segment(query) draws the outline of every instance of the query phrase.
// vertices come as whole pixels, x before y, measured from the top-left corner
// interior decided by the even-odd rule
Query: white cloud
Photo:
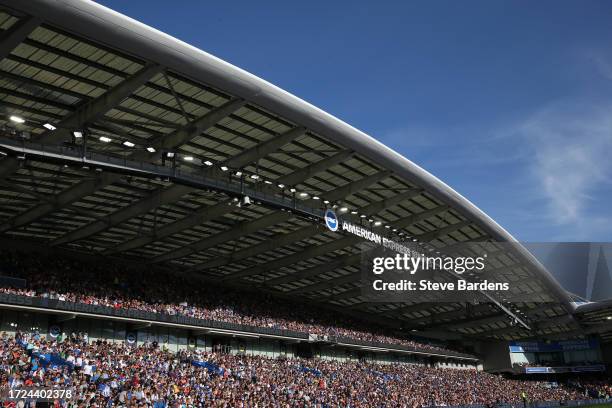
[[[575,225],[578,235],[588,234],[589,228],[604,224],[609,226],[612,214],[600,215],[591,209],[598,199],[610,200],[610,195],[604,192],[609,186],[609,177],[612,173],[612,105],[596,106],[589,104],[577,104],[559,103],[541,111],[519,125],[515,130],[521,141],[532,148],[532,158],[527,164],[540,195],[547,202],[550,221],[562,225]]]
[[[609,80],[612,80],[612,62],[611,64],[607,55],[600,53],[602,52],[591,51],[589,57],[593,61],[595,68],[600,75]]]

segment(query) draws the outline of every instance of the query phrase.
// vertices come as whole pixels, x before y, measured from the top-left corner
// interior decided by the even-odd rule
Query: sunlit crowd
[[[414,364],[379,364],[365,361],[281,358],[226,353],[222,350],[207,351],[191,349],[173,352],[163,345],[148,343],[137,345],[124,342],[91,341],[86,334],[74,333],[49,336],[35,332],[0,333],[0,388],[5,389],[27,386],[65,388],[75,391],[73,398],[52,402],[55,407],[122,407],[171,408],[203,407],[252,408],[275,407],[352,408],[417,407],[508,402],[522,404],[526,401],[563,400],[610,397],[612,390],[606,380],[588,383],[571,381],[554,386],[547,382],[519,380],[472,370],[447,369]],[[126,270],[114,265],[90,265],[63,259],[28,257],[16,252],[4,252],[0,259],[0,275],[24,279],[18,285],[4,279],[1,292],[66,301],[206,319],[258,327],[274,328],[321,335],[342,336],[357,340],[417,347],[427,350],[442,350],[437,346],[390,334],[383,328],[361,322],[320,309],[259,294],[200,284],[163,273]],[[12,402],[3,402],[4,406],[19,406]]]
[[[0,340],[0,386],[4,388],[27,386],[50,387],[74,390],[73,397],[54,404],[67,407],[240,407],[352,407],[356,408],[393,407],[416,407],[469,404],[495,404],[502,401],[520,404],[526,396],[530,401],[585,399],[591,391],[588,384],[570,383],[553,387],[544,382],[514,380],[474,370],[463,370],[408,364],[378,364],[366,362],[292,358],[284,359],[245,355],[183,350],[177,353],[168,351],[154,343],[131,345],[125,342],[87,341],[82,335],[46,338],[37,333],[18,333],[14,337],[2,332]],[[610,391],[609,385],[596,383],[595,387],[606,390],[606,397]],[[55,364],[45,362],[49,355],[58,356]]]

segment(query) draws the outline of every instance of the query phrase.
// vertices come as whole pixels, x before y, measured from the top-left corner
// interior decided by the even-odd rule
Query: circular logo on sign
[[[61,330],[59,326],[55,325],[54,325],[49,328],[49,335],[54,338],[58,337],[60,334]]]
[[[334,211],[330,209],[327,209],[325,213],[325,222],[328,229],[334,232],[338,230],[339,224],[338,218],[337,217]]]
[[[126,337],[126,341],[130,344],[134,344],[136,341],[136,335],[133,333],[128,333]]]

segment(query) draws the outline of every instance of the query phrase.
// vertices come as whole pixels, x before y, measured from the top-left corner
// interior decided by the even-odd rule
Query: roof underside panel
[[[0,129],[3,138],[98,153],[125,160],[161,166],[180,172],[231,181],[240,178],[245,188],[294,195],[298,204],[318,209],[333,205],[356,223],[381,222],[380,229],[398,239],[424,241],[443,251],[463,242],[505,241],[513,238],[463,198],[423,170],[334,118],[299,101],[310,114],[301,116],[261,101],[257,95],[278,93],[278,100],[292,98],[258,79],[225,65],[228,77],[242,76],[259,88],[258,94],[239,94],[236,87],[223,87],[213,81],[216,75],[198,76],[146,54],[123,48],[130,42],[114,42],[110,33],[104,39],[79,32],[85,24],[64,25],[47,1],[37,0],[17,10],[6,7],[0,14],[0,28],[5,54],[0,56]],[[511,325],[506,314],[490,305],[471,306],[457,303],[369,303],[361,296],[358,240],[332,233],[317,222],[294,213],[261,205],[237,206],[231,194],[182,184],[162,177],[152,178],[110,172],[86,163],[78,165],[34,159],[5,156],[0,159],[0,230],[5,237],[39,242],[46,245],[182,269],[231,284],[255,286],[284,295],[296,296],[343,310],[378,316],[392,316],[413,329],[448,330],[463,334],[510,338],[534,335]],[[515,307],[535,320],[563,315],[565,299],[556,286],[528,256],[499,253],[492,261],[495,268],[504,268],[520,290],[538,295],[546,306],[525,303]],[[18,126],[9,119],[13,114],[27,120]],[[564,331],[566,322],[545,329]],[[86,7],[80,2],[70,0],[70,7]],[[31,16],[35,9],[47,14]],[[316,124],[329,121],[327,128]]]

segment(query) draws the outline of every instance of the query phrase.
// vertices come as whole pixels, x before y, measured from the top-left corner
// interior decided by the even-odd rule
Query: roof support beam
[[[335,278],[324,280],[316,284],[306,286],[287,292],[293,295],[307,293],[330,288],[331,287],[357,281],[358,282],[360,281],[360,277],[356,276],[353,273]],[[359,254],[356,256],[360,256]]]
[[[516,269],[522,267],[523,269],[526,265],[519,263],[514,263],[512,264],[506,265],[498,268],[490,269],[485,267],[483,271],[478,274],[482,277],[487,276],[496,276],[490,274],[498,274],[516,270]]]
[[[105,186],[115,179],[116,175],[108,174],[101,174],[99,177],[81,182],[62,192],[57,196],[53,203],[47,202],[43,203],[16,216],[6,222],[0,226],[0,233],[29,223],[41,217],[62,207],[70,204],[84,196],[92,194],[100,188]]]
[[[130,250],[142,247],[151,243],[192,227],[220,217],[237,209],[235,206],[230,206],[229,200],[225,200],[217,204],[210,206],[205,206],[200,208],[190,215],[186,217],[162,226],[153,231],[151,235],[141,235],[123,242],[116,246],[105,251],[106,255]]]
[[[242,270],[222,278],[223,281],[232,280],[256,275],[291,265],[315,257],[331,253],[337,250],[341,250],[352,245],[358,244],[362,240],[358,237],[352,236],[347,236],[323,245],[308,247],[304,251],[268,262],[265,264],[261,264],[246,268]]]
[[[112,248],[106,253],[115,253],[135,249],[182,231],[219,217],[236,210],[236,207],[228,205],[229,201],[225,200],[220,203],[210,206],[203,207],[197,210],[192,214],[184,218],[169,224],[165,225],[158,229],[151,236],[140,236],[124,242],[114,248]],[[326,169],[335,163],[341,162],[351,155],[348,151],[343,151],[283,177],[279,178],[276,182],[288,184],[287,180],[294,180],[301,181],[317,173]]]
[[[382,200],[374,202],[361,209],[361,211],[367,215],[372,215],[395,206],[413,198],[419,195],[423,190],[419,188],[413,188],[415,189],[410,189],[403,192]]]
[[[29,34],[35,30],[42,22],[42,18],[30,16],[28,17],[23,17],[7,30],[0,36],[0,61],[9,56],[12,51],[27,38]],[[7,176],[19,168],[19,161],[13,158],[6,157],[0,165],[0,178],[4,179]]]
[[[320,160],[317,162],[309,165],[288,175],[280,177],[276,182],[291,186],[307,180],[315,175],[324,171],[331,167],[336,165],[346,160],[352,156],[353,152],[349,150],[345,150]]]
[[[162,67],[150,64],[143,67],[139,71],[97,98],[91,100],[59,122],[56,130],[45,132],[38,137],[46,142],[58,142],[70,135],[70,131],[82,128],[86,124],[103,115],[141,86],[157,74],[162,71]],[[18,215],[0,226],[0,232],[27,224],[55,210],[58,205],[68,205],[118,180],[121,176],[114,174],[106,174],[99,178],[85,180],[71,187],[58,195],[55,205],[48,203],[43,203]]]
[[[91,98],[86,95],[67,89],[47,83],[30,78],[5,71],[1,71],[2,77],[10,79],[14,81],[20,82],[31,86],[37,88],[37,90],[47,90],[70,96],[79,100],[90,100]]]
[[[467,226],[472,223],[469,221],[462,221],[433,231],[418,235],[417,236],[418,240],[424,242],[428,242],[439,237],[450,233]]]
[[[194,270],[205,269],[213,269],[236,261],[254,256],[258,254],[266,252],[270,250],[277,249],[290,244],[310,237],[321,231],[321,226],[314,224],[286,234],[281,234],[272,239],[265,240],[261,243],[239,251],[225,257],[217,257],[209,261],[204,262],[198,265],[194,266]],[[282,213],[288,215],[288,220],[292,217],[290,214]]]
[[[549,333],[546,334],[546,339],[551,341],[569,339],[584,338],[589,335],[582,329],[578,329],[580,330],[575,330],[565,331],[558,333],[553,334]],[[531,334],[528,336],[517,336],[518,338],[533,337],[533,333],[525,332]]]
[[[88,237],[105,229],[119,224],[142,213],[147,212],[162,205],[177,201],[192,189],[179,185],[173,185],[168,188],[155,190],[150,195],[127,207],[121,209],[112,214],[103,221],[99,220],[62,236],[55,240],[51,245],[58,245]],[[151,143],[155,148],[159,149],[163,147],[170,148],[178,147],[205,130],[213,126],[219,121],[245,104],[244,100],[236,99],[226,103],[178,129],[164,139]],[[132,154],[133,159],[143,159],[150,155],[144,151],[140,151]],[[119,176],[115,175],[109,179],[109,184],[119,180]],[[91,183],[87,179],[84,183]]]
[[[478,314],[483,312],[487,313],[495,310],[492,305],[493,304],[485,303],[469,308],[465,308],[465,307],[447,312],[439,313],[432,314],[425,317],[415,319],[411,319],[410,323],[416,325],[420,323],[427,323],[440,322],[440,326],[446,324],[440,321],[447,319],[451,320],[463,317],[470,314]]]
[[[137,72],[106,92],[100,96],[88,102],[62,120],[57,125],[57,129],[53,131],[47,131],[40,135],[40,140],[47,142],[59,142],[69,137],[71,131],[80,129],[88,123],[93,121],[102,116],[151,79],[157,74],[161,72],[163,68],[159,65],[147,64]]]
[[[29,188],[13,183],[0,179],[0,185],[7,188],[8,190],[18,192],[32,197],[36,199],[36,204],[39,204],[41,202],[48,202],[55,206],[55,196],[50,195],[46,195],[38,193]],[[64,209],[81,215],[85,217],[99,220],[103,219],[92,211],[72,205],[68,206],[64,207]]]
[[[442,326],[454,328],[469,327],[475,327],[500,321],[504,321],[509,322],[512,317],[507,314],[502,312],[502,313],[491,314],[475,319],[466,319],[459,321],[436,324],[436,326]],[[564,321],[569,318],[568,322],[574,321],[572,317],[567,315],[560,315],[562,316],[551,317],[547,317],[546,320],[539,324],[531,324],[533,330],[541,326],[544,322],[556,322],[557,320]],[[524,311],[526,316],[531,316],[543,311],[550,307],[549,305],[545,305]],[[486,333],[491,332],[495,334],[509,331],[506,329],[493,329],[483,332]],[[521,331],[526,329],[522,326],[517,324],[517,326],[513,326],[511,331]]]
[[[276,224],[286,221],[292,218],[292,214],[281,212],[275,212],[251,221],[241,223],[232,227],[218,234],[210,236],[197,242],[176,250],[173,250],[152,259],[150,263],[158,263],[180,258],[190,254],[199,252],[215,246],[225,242],[232,241],[241,237]]]
[[[202,267],[197,266],[193,269],[208,269],[221,266],[239,259],[243,259],[248,257],[299,241],[315,235],[321,231],[316,225],[306,227],[289,235],[285,235],[272,240],[268,240],[256,246],[240,251],[240,255],[234,254],[230,257],[218,258],[210,264],[206,262],[202,263]],[[356,191],[360,191],[379,181],[389,176],[390,172],[379,172],[343,186],[324,194],[323,197],[331,201],[341,199],[351,194]],[[270,218],[270,222],[276,223],[285,221],[290,219],[293,215],[283,213],[284,217],[279,217],[280,221],[275,218]],[[273,223],[263,224],[263,228],[273,225]],[[202,241],[211,241],[210,237]],[[253,224],[259,221],[257,220],[252,221]],[[159,259],[169,260],[162,257]],[[175,256],[172,259],[179,257]],[[257,231],[250,231],[249,233]],[[364,210],[367,210],[367,206]]]
[[[384,316],[378,316],[366,314],[359,312],[353,311],[346,308],[346,306],[341,306],[327,302],[321,304],[323,308],[339,312],[342,315],[347,315],[361,320],[368,321],[377,325],[383,324],[391,328],[399,328],[396,320],[388,318]]]
[[[492,243],[487,241],[488,237],[486,235],[482,235],[472,239],[464,241],[460,241],[450,244],[437,247],[438,250],[443,251],[448,254],[456,253],[467,248],[473,251],[477,244],[481,244],[488,245]]]
[[[321,193],[323,198],[333,201],[343,199],[353,194],[361,191],[383,180],[393,174],[389,171],[381,171],[365,177],[356,181],[351,182],[328,192]]]
[[[228,116],[246,104],[245,100],[237,98],[229,101],[218,107],[213,109],[199,118],[185,125],[169,135],[164,137],[159,143],[158,148],[164,150],[169,150],[174,149],[186,143],[194,137],[212,127],[221,120]]]
[[[285,213],[276,213],[249,223],[243,223],[238,227],[207,238],[183,248],[156,257],[151,262],[155,263],[162,262],[182,257],[211,247],[221,243],[278,223],[290,219],[292,215]],[[292,141],[306,132],[305,128],[298,127],[290,130],[280,135],[258,145],[225,161],[224,164],[230,167],[240,167],[267,155]],[[175,133],[180,137],[170,139],[175,143],[182,143],[205,130],[204,126],[210,127],[229,114],[245,104],[243,100],[238,100],[229,102],[210,115],[207,115],[194,126],[190,126]]]
[[[448,210],[449,206],[443,205],[431,209],[420,212],[404,218],[400,220],[394,221],[390,223],[394,228],[405,228],[414,224],[425,220],[443,212]]]
[[[196,270],[217,268],[236,260],[236,256],[224,258],[218,258],[209,262],[204,262],[199,266],[194,267]],[[405,225],[409,222],[413,223],[421,217],[427,218],[438,212],[445,210],[437,206],[437,208],[415,215],[407,217],[398,221],[399,225]],[[249,257],[261,252],[265,252],[270,246],[277,247],[282,244],[287,246],[287,243],[283,241],[282,243],[274,240],[257,245],[261,248],[253,255],[253,249],[249,248],[242,251],[248,253]],[[242,276],[234,275],[232,277],[236,276],[240,277],[254,275],[257,273],[247,273],[246,275],[242,274]],[[274,269],[268,265],[267,271],[270,271]],[[405,194],[412,194],[415,192],[411,191]],[[258,269],[251,268],[250,271],[255,271]],[[313,235],[317,230],[312,229]],[[378,202],[371,205],[378,206]],[[369,206],[364,208],[366,212]],[[341,240],[335,242],[341,242]]]
[[[154,258],[151,262],[155,263],[167,261],[183,257],[195,252],[199,252],[215,246],[221,243],[226,242],[288,220],[294,217],[291,213],[275,213],[241,224],[239,226],[210,237],[205,238],[193,244],[175,251],[171,251],[167,253]],[[324,197],[333,200],[339,199],[351,194],[351,192],[358,191],[387,177],[390,172],[380,172],[343,186],[330,192],[325,194]],[[303,234],[315,235],[319,230],[313,229],[309,226]],[[301,239],[306,238],[300,235]]]
[[[239,168],[248,164],[255,162],[271,153],[276,151],[280,148],[306,133],[306,129],[302,127],[296,127],[280,135],[278,135],[243,152],[226,160],[224,164],[229,167],[235,168]]]
[[[174,202],[192,190],[190,187],[179,185],[175,185],[164,189],[157,189],[151,194],[133,204],[127,206],[118,210],[104,218],[72,231],[54,240],[50,245],[59,245],[85,238],[101,231],[105,229],[119,224],[124,221],[134,217],[140,214],[145,213],[163,205]]]
[[[21,19],[15,23],[0,36],[0,60],[5,58],[21,43],[28,37],[28,35],[42,23],[42,19],[30,16]]]
[[[362,295],[362,288],[358,287],[356,288],[352,288],[347,290],[340,293],[332,293],[322,299],[331,301],[335,301],[353,298],[357,297]],[[347,281],[344,283],[355,281],[355,277],[352,277],[352,279],[343,279],[340,281]]]
[[[523,326],[513,326],[502,329],[491,329],[478,333],[479,336],[484,335],[508,335],[519,334],[520,337],[527,337],[536,336],[538,330],[556,326],[557,325],[576,325],[577,323],[571,316],[567,315],[559,315],[561,316],[549,317],[545,320],[539,321],[531,324],[533,330],[527,331]],[[583,328],[581,333],[586,334],[591,332]],[[469,326],[474,326],[470,324]]]
[[[333,270],[340,269],[347,266],[359,263],[361,258],[361,254],[354,254],[352,255],[344,255],[331,262],[305,269],[286,276],[273,279],[266,281],[266,286],[275,286],[303,279],[313,278]],[[306,286],[290,291],[293,293],[308,291],[311,286]]]
[[[446,329],[451,328],[476,327],[489,324],[495,323],[501,321],[507,321],[512,317],[502,312],[491,315],[481,316],[475,319],[473,318],[469,318],[457,321],[441,323],[426,327],[429,328],[442,327]]]
[[[9,156],[5,156],[0,162],[0,180],[3,180],[19,168],[20,166],[19,160]]]
[[[402,306],[389,312],[396,316],[401,317],[406,313],[419,312],[426,310],[428,310],[433,307],[441,305],[436,302],[419,302],[419,303]]]
[[[71,111],[75,109],[72,105],[68,105],[57,100],[28,94],[13,89],[9,89],[2,87],[4,88],[0,88],[0,93],[9,95],[25,100],[42,104],[64,110]],[[4,73],[1,73],[0,75],[4,77]]]
[[[191,120],[190,116],[189,116],[185,110],[180,97],[178,95],[175,90],[171,80],[169,76],[168,76],[166,72],[164,72],[164,77],[169,88],[171,92],[174,97],[177,104],[185,120],[185,123],[189,123]]]

